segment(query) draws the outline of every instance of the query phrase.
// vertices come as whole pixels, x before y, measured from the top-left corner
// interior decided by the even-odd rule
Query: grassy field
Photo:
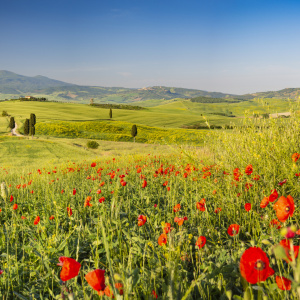
[[[47,140],[7,137],[1,138],[2,162],[0,170],[3,183],[1,188],[0,249],[0,297],[4,299],[61,299],[69,297],[73,299],[110,299],[113,293],[116,299],[299,299],[300,292],[298,288],[300,281],[299,238],[294,232],[299,229],[300,166],[294,153],[299,153],[300,124],[293,114],[291,118],[264,120],[244,119],[244,128],[237,128],[230,131],[219,131],[207,138],[206,149],[188,148],[103,142],[102,149],[90,151],[71,143],[85,144],[85,139],[51,139]],[[99,278],[95,281],[103,285],[94,285],[85,276],[96,269],[105,270],[105,278]],[[18,154],[23,151],[29,156],[23,160]],[[74,261],[80,262],[80,268],[75,268]],[[123,152],[118,148],[127,145]],[[284,287],[280,282],[286,277]],[[10,168],[4,167],[5,159]]]

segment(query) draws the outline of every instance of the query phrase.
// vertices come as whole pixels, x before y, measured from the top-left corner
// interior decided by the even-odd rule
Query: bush
[[[2,116],[5,117],[5,116],[9,116],[10,115],[6,112],[8,111],[3,110],[2,112]]]
[[[95,141],[89,141],[88,140],[87,145],[88,148],[97,149],[99,147],[99,143],[98,143]]]

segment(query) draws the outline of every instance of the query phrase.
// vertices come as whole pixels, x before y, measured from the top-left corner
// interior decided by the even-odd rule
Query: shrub
[[[88,141],[87,143],[87,147],[93,149],[97,149],[99,147],[99,143],[98,143],[95,141]]]
[[[2,116],[5,117],[5,116],[9,116],[10,115],[6,112],[8,111],[3,110],[2,112]]]

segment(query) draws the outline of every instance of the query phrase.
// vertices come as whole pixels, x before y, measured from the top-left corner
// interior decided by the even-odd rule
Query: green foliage
[[[136,137],[137,133],[137,127],[134,123],[134,125],[132,125],[131,133],[132,137]]]
[[[30,120],[28,119],[26,119],[24,123],[24,129],[23,127],[24,135],[27,135],[25,136],[29,135],[30,131]]]
[[[36,115],[32,113],[30,115],[30,126],[34,126],[36,123]]]
[[[190,100],[191,102],[204,103],[234,103],[238,103],[244,100],[224,98],[214,98],[210,97],[198,96],[199,97],[191,98]]]
[[[89,105],[91,106],[101,108],[103,108],[108,109],[106,108],[114,109],[118,109],[135,110],[143,110],[146,108],[134,105],[116,104],[105,104],[93,103]]]
[[[87,143],[87,147],[93,149],[97,149],[99,147],[99,143],[95,141],[88,141]]]
[[[29,127],[29,135],[34,136],[35,134],[35,126],[30,124]]]
[[[12,129],[15,127],[15,122],[14,117],[10,117],[9,128]]]
[[[17,100],[24,101],[33,101],[44,102],[48,100],[44,97],[37,97],[27,98],[21,97]]]
[[[2,113],[2,117],[5,117],[10,115],[6,112],[8,111],[3,110]]]
[[[112,116],[112,109],[110,107],[109,113],[109,117],[111,120]]]

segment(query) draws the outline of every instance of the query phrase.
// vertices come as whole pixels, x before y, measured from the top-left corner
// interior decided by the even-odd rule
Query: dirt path
[[[17,136],[24,136],[16,132],[17,127],[17,123],[15,121],[15,126],[11,131],[12,135]]]

